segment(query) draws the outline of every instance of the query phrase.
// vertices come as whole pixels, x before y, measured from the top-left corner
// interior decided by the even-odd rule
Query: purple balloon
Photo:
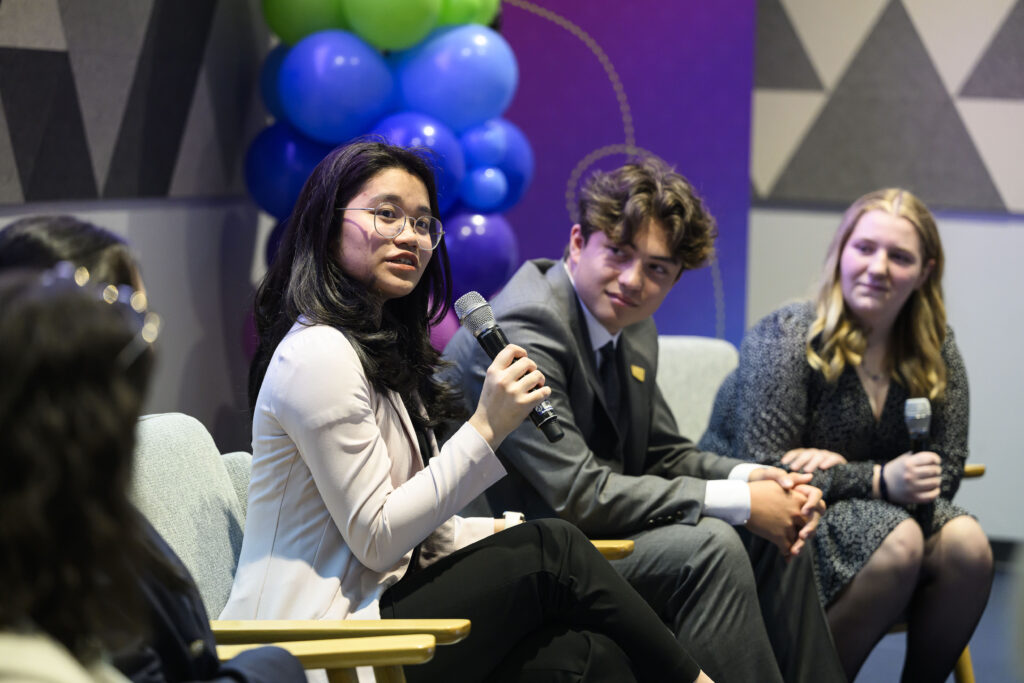
[[[281,221],[289,215],[309,174],[332,148],[308,139],[284,122],[278,122],[262,130],[250,144],[245,158],[245,181],[250,194],[258,206]]]
[[[455,298],[475,289],[485,297],[489,297],[505,284],[519,262],[517,241],[511,227],[502,215],[465,212],[457,212],[444,220],[444,239],[451,264]]]
[[[441,353],[450,339],[459,330],[459,322],[457,317],[453,310],[449,310],[445,317],[436,325],[430,327],[430,341],[432,346]]]
[[[310,35],[298,42],[285,57],[279,71],[278,84],[280,99],[288,120],[310,137],[328,143],[340,143],[363,133],[378,119],[391,109],[394,101],[394,78],[380,53],[355,35],[342,30],[325,30]]]
[[[445,125],[433,117],[417,112],[408,111],[391,115],[377,123],[370,134],[379,135],[392,144],[404,147],[428,147],[434,152],[433,158],[427,158],[434,168],[438,191],[438,203],[442,214],[452,207],[458,196],[461,183],[465,174],[465,163],[461,146],[453,132]]]
[[[518,127],[503,118],[495,118],[466,130],[460,138],[468,169],[489,166],[502,170],[508,187],[500,203],[487,210],[499,213],[503,213],[519,202],[531,182],[534,171],[534,158],[532,149],[526,137]]]

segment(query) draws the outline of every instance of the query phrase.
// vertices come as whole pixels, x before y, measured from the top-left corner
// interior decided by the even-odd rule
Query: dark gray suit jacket
[[[531,517],[557,516],[574,523],[591,537],[630,534],[642,529],[675,522],[694,524],[700,519],[707,480],[725,478],[733,467],[743,461],[698,450],[690,440],[678,434],[676,423],[656,383],[658,350],[657,333],[653,320],[646,320],[624,329],[618,344],[624,371],[624,401],[629,407],[629,425],[614,425],[607,411],[580,303],[561,262],[542,259],[526,262],[492,302],[496,320],[511,342],[524,347],[539,366],[552,390],[551,400],[566,436],[552,445],[528,420],[505,439],[497,453],[510,474],[485,493],[492,511],[519,510]],[[462,389],[470,412],[476,407],[489,360],[474,338],[462,328],[446,347],[445,358],[454,364],[443,377]]]

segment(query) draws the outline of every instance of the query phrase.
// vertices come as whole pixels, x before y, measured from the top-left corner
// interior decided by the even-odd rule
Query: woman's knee
[[[959,516],[948,522],[937,532],[934,541],[930,540],[926,552],[925,562],[929,570],[938,573],[954,572],[958,575],[990,579],[993,572],[993,553],[988,539],[977,520],[968,516]]]
[[[922,531],[916,521],[909,519],[898,524],[873,554],[869,563],[875,571],[882,572],[905,585],[914,585],[920,572],[924,551],[924,539]]]

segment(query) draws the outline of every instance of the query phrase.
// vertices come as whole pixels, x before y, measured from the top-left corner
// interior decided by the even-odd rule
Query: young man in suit
[[[703,265],[712,252],[716,224],[687,180],[656,158],[648,158],[610,172],[594,174],[580,193],[580,222],[573,226],[563,261],[537,259],[524,264],[492,303],[496,320],[510,340],[525,347],[544,373],[565,438],[552,444],[528,421],[509,436],[497,452],[510,475],[486,492],[492,511],[520,510],[530,517],[558,516],[574,523],[592,538],[627,537],[636,541],[634,554],[613,564],[659,613],[714,681],[844,681],[816,590],[809,552],[801,552],[824,508],[819,490],[806,484],[811,477],[700,451],[680,433],[656,383],[658,340],[652,316],[683,272]],[[468,331],[462,328],[449,343],[444,356],[454,364],[445,378],[462,388],[468,405],[475,405],[489,360]]]

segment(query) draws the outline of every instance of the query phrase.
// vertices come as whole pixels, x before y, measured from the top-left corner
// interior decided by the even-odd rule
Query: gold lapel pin
[[[634,378],[641,382],[645,382],[645,369],[642,367],[631,363],[631,373]]]

